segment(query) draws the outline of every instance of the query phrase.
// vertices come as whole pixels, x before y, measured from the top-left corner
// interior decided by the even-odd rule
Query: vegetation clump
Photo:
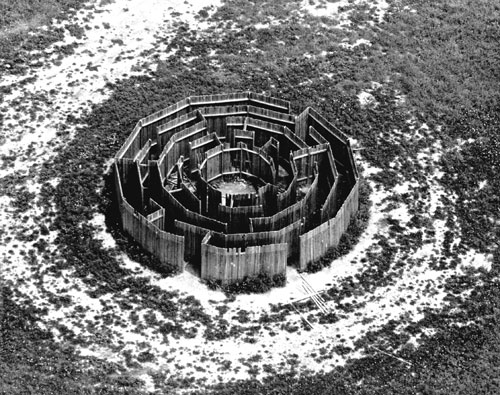
[[[283,287],[286,283],[286,276],[283,274],[278,274],[271,276],[265,273],[260,273],[255,277],[246,277],[240,281],[228,284],[223,284],[222,280],[207,280],[205,281],[209,288],[216,290],[221,290],[228,294],[238,294],[261,293],[267,292],[275,287]]]

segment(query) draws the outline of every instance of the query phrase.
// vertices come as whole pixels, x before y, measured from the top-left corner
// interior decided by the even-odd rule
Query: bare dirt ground
[[[373,257],[387,246],[399,243],[392,230],[395,221],[408,230],[417,230],[410,224],[412,203],[401,198],[396,204],[391,197],[411,192],[419,188],[418,182],[406,182],[389,191],[370,178],[381,170],[364,165],[364,176],[372,188],[370,218],[362,237],[352,250],[318,273],[303,275],[317,292],[349,283],[353,291],[351,296],[338,299],[326,298],[326,304],[335,318],[328,317],[311,304],[300,309],[313,327],[305,326],[301,315],[287,307],[289,302],[306,296],[302,279],[294,268],[289,268],[286,286],[263,294],[228,297],[221,292],[210,290],[188,271],[166,279],[117,252],[116,258],[121,265],[151,284],[171,293],[171,301],[185,309],[172,318],[162,311],[144,307],[126,290],[94,298],[88,285],[73,276],[70,268],[61,276],[52,274],[49,269],[52,257],[29,254],[39,239],[32,232],[45,224],[37,204],[43,182],[57,184],[59,179],[39,180],[41,167],[50,160],[55,149],[73,138],[75,125],[67,122],[68,117],[80,118],[94,105],[109,97],[110,91],[106,84],[128,76],[146,74],[145,64],[154,69],[157,59],[175,55],[166,53],[165,47],[156,45],[157,36],[169,37],[177,23],[184,22],[201,32],[208,26],[194,17],[204,7],[221,5],[217,0],[197,1],[124,0],[79,12],[75,21],[88,28],[80,40],[68,34],[65,43],[77,42],[75,53],[64,57],[55,65],[51,63],[24,76],[4,76],[0,85],[13,87],[0,106],[5,118],[0,132],[1,178],[12,177],[21,181],[12,183],[10,192],[0,195],[0,269],[3,281],[15,286],[17,299],[47,309],[40,324],[52,332],[61,343],[77,338],[77,352],[120,363],[143,381],[146,390],[153,391],[158,388],[151,376],[161,375],[163,381],[195,378],[194,387],[252,377],[262,378],[269,374],[294,369],[298,372],[327,371],[367,352],[357,343],[393,320],[401,324],[394,331],[421,318],[425,309],[441,309],[447,302],[441,284],[453,276],[475,268],[489,269],[491,257],[470,251],[460,256],[460,263],[452,268],[437,271],[435,265],[441,253],[447,227],[446,220],[432,219],[433,236],[425,236],[421,247],[408,254],[395,257],[385,274],[391,280],[370,290],[357,288],[359,277],[374,265]],[[428,195],[418,203],[427,208],[430,219],[443,204],[443,191],[438,182],[441,174],[438,163],[440,148],[438,141],[433,149],[420,152],[418,157],[430,187]],[[342,26],[348,26],[347,16],[338,11],[342,2],[314,5],[304,2],[302,12],[331,17]],[[116,243],[105,227],[103,215],[96,210],[92,224],[100,230],[95,235],[109,249],[116,248]],[[194,320],[181,312],[188,311],[191,300],[198,300],[201,310],[210,317],[209,321]],[[34,204],[21,214],[12,205],[19,193],[32,194]],[[44,237],[48,244],[47,252],[53,252],[58,234],[50,229]],[[376,99],[367,91],[359,94],[360,104],[376,106]],[[182,327],[181,334],[163,334],[160,325]],[[432,335],[432,330],[408,337],[408,343],[418,346],[419,338]],[[424,127],[413,131],[415,138],[424,138],[433,131]],[[387,3],[379,1],[377,11],[382,19]],[[54,303],[54,295],[67,298],[67,304]],[[382,237],[388,245],[379,243]],[[344,45],[356,46],[365,42]]]
[[[214,184],[214,186],[224,194],[255,194],[257,191],[255,187],[249,182],[243,178],[234,178],[236,179],[226,181],[222,181]]]

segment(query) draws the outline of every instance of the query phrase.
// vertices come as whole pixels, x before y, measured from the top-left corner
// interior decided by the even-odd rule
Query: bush
[[[271,276],[265,273],[261,273],[254,277],[246,277],[242,280],[234,283],[223,285],[221,280],[206,280],[207,285],[212,289],[221,290],[226,293],[231,294],[241,294],[260,293],[264,293],[275,287],[280,287],[286,284],[286,274],[278,274]]]

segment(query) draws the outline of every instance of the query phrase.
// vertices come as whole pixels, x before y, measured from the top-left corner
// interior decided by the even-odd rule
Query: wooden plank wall
[[[258,119],[264,121],[270,121],[275,124],[285,126],[293,130],[295,123],[295,116],[285,113],[264,109],[250,105],[248,107],[248,114],[252,116],[253,118]]]
[[[134,158],[137,153],[141,149],[140,140],[140,135],[142,127],[142,121],[139,121],[135,126],[133,130],[115,156],[116,159],[127,158]]]
[[[197,196],[195,195],[193,191],[188,188],[183,182],[181,185],[181,189],[173,194],[179,202],[182,202],[183,206],[192,211],[196,213],[201,213],[201,203]]]
[[[225,196],[226,206],[233,207],[249,206],[253,206],[258,205],[259,198],[257,193],[247,193],[243,194],[230,194]]]
[[[257,151],[265,157],[270,157],[273,161],[276,172],[280,171],[279,170],[280,157],[279,152],[279,146],[280,144],[278,140],[273,137],[271,137],[264,145],[257,150]]]
[[[241,132],[246,133],[245,126],[246,116],[239,116],[235,117],[226,117],[226,127],[225,142],[229,144],[231,147],[235,147],[237,145],[235,141],[236,135]],[[253,144],[253,137],[252,139],[252,146]],[[248,140],[245,142],[249,142]]]
[[[255,144],[261,146],[263,145],[272,137],[276,138],[280,143],[280,157],[288,157],[290,152],[302,148],[307,148],[307,144],[292,132],[291,129],[285,126],[281,126],[267,121],[248,118],[246,124],[247,130],[255,131]]]
[[[315,170],[322,162],[325,158],[327,154],[328,144],[323,144],[298,150],[293,152],[292,157],[295,164],[298,172],[297,181],[299,185],[310,184],[314,178]]]
[[[142,209],[144,202],[144,188],[141,177],[139,166],[137,162],[127,158],[122,159],[118,159],[116,163],[120,171],[120,184],[123,188],[121,192],[123,196],[131,205],[137,209]]]
[[[258,200],[259,204],[263,206],[264,214],[265,215],[276,212],[278,206],[277,203],[277,199],[279,195],[278,192],[278,186],[269,183],[259,188],[258,189]]]
[[[238,143],[243,142],[250,150],[254,150],[254,139],[255,135],[254,131],[250,131],[238,129],[235,129],[233,133],[234,141],[235,142],[231,142],[232,146],[238,146]]]
[[[308,121],[310,109],[310,107],[308,107],[299,115],[295,117],[295,134],[301,139],[305,141],[307,140],[308,126],[309,126]]]
[[[157,132],[157,127],[175,118],[177,118],[191,111],[189,104],[189,98],[188,98],[171,105],[140,120],[146,135],[150,135],[155,132]],[[157,140],[154,138],[150,138],[154,141]]]
[[[175,220],[175,229],[182,234],[184,239],[185,245],[184,253],[183,257],[185,261],[190,262],[196,265],[199,265],[201,261],[201,243],[206,234],[210,232],[210,229],[204,228],[203,227],[177,220]]]
[[[359,176],[352,154],[352,150],[350,148],[350,143],[347,135],[346,135],[322,116],[312,109],[309,109],[308,114],[308,125],[314,127],[330,144],[331,149],[336,160],[354,170],[351,173],[347,174],[350,186],[354,185]]]
[[[207,121],[208,129],[209,133],[216,132],[222,140],[222,138],[226,139],[227,133],[227,124],[228,120],[232,117],[246,117],[248,113],[248,105],[236,105],[234,106],[228,105],[224,106],[210,107],[203,107],[198,110]]]
[[[338,202],[340,179],[337,177],[325,200],[321,209],[321,223],[325,222],[336,214],[338,207]]]
[[[175,266],[178,270],[182,272],[184,268],[184,254],[185,248],[184,237],[163,231],[149,221],[123,199],[120,207],[123,229],[146,250],[158,258],[161,262],[170,264]]]
[[[147,216],[146,219],[151,222],[151,224],[155,226],[160,230],[164,230],[164,226],[165,218],[164,219],[165,214],[165,210],[162,208],[157,211]]]
[[[321,209],[321,224],[334,216],[339,208],[338,203],[339,198],[340,176],[337,170],[334,158],[330,146],[328,146],[327,153],[327,159],[329,160],[323,162],[320,167],[320,184],[323,188],[321,191],[324,204]],[[326,196],[323,197],[323,192],[326,192]],[[313,130],[312,127],[309,129]]]
[[[182,115],[186,113],[189,107],[188,99],[185,99],[166,108],[148,116],[142,119],[138,122],[129,136],[116,155],[115,158],[134,158],[137,153],[140,149],[149,139],[156,143],[158,137],[157,128],[160,125],[174,118]]]
[[[275,183],[277,173],[272,158],[261,153],[250,150],[240,143],[238,147],[231,148],[226,144],[215,147],[206,152],[206,158],[200,166],[200,170],[202,177],[210,183],[224,175],[244,173],[258,177],[265,183]]]
[[[152,144],[152,143],[151,139],[148,139],[148,140],[145,144],[137,153],[134,157],[133,159],[138,162],[142,164],[147,162],[149,158],[149,154]]]
[[[293,177],[285,191],[281,193],[278,193],[277,198],[277,211],[281,211],[288,207],[296,202],[297,189],[298,171],[294,161],[291,156],[290,163]]]
[[[264,156],[264,153],[257,152],[241,147],[239,148],[242,152],[241,157],[245,157],[250,163],[250,168],[247,172],[256,176],[260,178],[263,182],[274,184],[276,181],[276,170],[272,158],[268,156]]]
[[[270,109],[279,112],[290,113],[290,102],[283,100],[260,94],[258,94],[253,92],[249,92],[249,102],[251,105],[256,104],[262,108]]]
[[[313,126],[309,126],[308,133],[306,138],[306,142],[308,146],[312,146],[322,144],[327,144],[328,142]]]
[[[163,149],[157,161],[159,172],[161,179],[161,185],[165,184],[165,179],[169,177],[170,173],[175,169],[179,156],[177,155],[179,147],[175,143],[172,139],[167,144]]]
[[[175,133],[172,137],[173,141],[179,146],[179,156],[181,155],[186,158],[190,158],[190,141],[194,141],[207,135],[207,121],[203,120],[187,128]]]
[[[117,203],[119,207],[121,206],[124,199],[123,189],[122,182],[121,178],[122,176],[120,168],[120,164],[121,160],[115,160],[113,167],[115,187],[115,195]]]
[[[222,193],[211,186],[201,175],[199,169],[192,173],[192,178],[196,186],[197,195],[201,203],[201,213],[210,215],[210,213],[216,213],[218,206],[222,200]]]
[[[245,248],[251,246],[258,246],[284,243],[288,245],[288,257],[289,263],[295,263],[299,257],[299,247],[300,249],[299,237],[302,233],[302,224],[300,220],[279,230],[264,232],[258,232],[225,234],[217,232],[212,232],[211,244],[215,245],[222,248]]]
[[[176,118],[175,118],[163,124],[158,127],[158,136],[157,141],[160,151],[172,139],[175,141],[180,141],[189,138],[191,135],[200,131],[207,131],[207,122],[200,113],[199,111],[193,111]],[[191,139],[195,139],[203,135],[198,133],[199,135]],[[188,147],[184,150],[186,153],[186,157],[188,154]],[[174,135],[177,138],[173,139]]]
[[[195,108],[209,106],[213,107],[216,106],[228,106],[252,104],[257,104],[260,106],[269,110],[273,110],[279,112],[290,113],[290,102],[251,92],[240,92],[238,93],[223,94],[199,96],[192,96],[188,99],[192,107]]]
[[[195,171],[203,161],[205,156],[205,151],[206,151],[215,147],[221,145],[221,143],[216,133],[212,133],[202,137],[189,142],[189,148],[190,168],[191,172]]]
[[[207,183],[207,211],[209,216],[214,217],[216,216],[218,209],[219,204],[222,202],[222,193]]]
[[[201,175],[205,180],[209,181],[218,177],[222,172],[222,161],[221,154],[224,149],[224,145],[220,145],[206,151],[205,158],[200,167]]]
[[[287,251],[287,244],[277,244],[249,247],[243,252],[238,248],[225,249],[208,244],[206,238],[201,245],[201,278],[206,279],[220,279],[224,285],[243,280],[246,277],[254,277],[261,273],[263,273],[273,276],[279,274],[286,275]]]
[[[252,206],[230,207],[223,205],[219,205],[218,210],[218,215],[217,217],[219,220],[228,224],[228,231],[231,233],[241,233],[250,231],[250,227],[249,225],[251,217],[262,217],[264,213],[262,205]]]
[[[305,269],[309,263],[315,261],[324,255],[331,248],[337,246],[343,233],[347,230],[351,219],[358,209],[358,189],[359,183],[357,182],[346,199],[334,218],[331,219],[312,230],[300,236],[300,252],[299,269]]]
[[[297,221],[303,221],[305,230],[311,227],[313,218],[312,215],[317,209],[319,205],[318,197],[319,183],[319,174],[317,174],[306,195],[299,201],[277,213],[271,216],[258,218],[251,218],[250,221],[252,231],[254,232],[275,231],[285,227]]]
[[[175,220],[179,220],[193,225],[205,227],[210,230],[214,230],[220,232],[227,232],[227,224],[212,218],[204,215],[185,208],[175,196],[175,195],[170,192],[163,189],[164,194],[163,197],[163,204],[166,209],[166,228],[171,229],[175,228]]]
[[[234,92],[236,93],[221,94],[207,95],[191,96],[189,99],[190,104],[195,108],[208,106],[212,107],[217,106],[224,106],[242,104],[247,104],[249,97],[249,92]]]
[[[279,111],[274,111],[278,108],[270,109],[265,109],[246,104],[228,105],[222,102],[216,106],[214,105],[207,107],[197,107],[197,105],[191,105],[194,110],[196,107],[209,123],[209,132],[219,131],[219,135],[226,135],[226,123],[220,124],[221,121],[229,116],[245,116],[250,115],[255,118],[264,121],[271,121],[271,122],[279,125],[286,126],[292,129],[294,128],[295,117],[287,113]],[[215,129],[218,127],[222,127],[222,129]]]
[[[273,98],[258,94],[247,92],[242,93],[204,96],[195,96],[185,99],[140,120],[115,157],[120,158],[125,157],[132,158],[145,143],[149,138],[153,141],[161,140],[159,150],[161,151],[168,138],[164,138],[158,139],[158,128],[167,123],[181,118],[187,114],[194,111],[199,108],[208,116],[216,117],[222,115],[227,116],[231,114],[233,115],[246,116],[249,112],[266,121],[266,119],[284,122],[289,126],[293,128],[294,117],[289,114],[290,108],[290,103],[286,101]],[[267,108],[262,109],[249,104],[257,103]],[[180,127],[179,121],[174,122]],[[216,125],[212,124],[211,127],[215,129]],[[205,107],[209,104],[210,108]]]
[[[189,143],[190,139],[197,139],[205,136],[207,128],[205,121],[201,121],[184,130],[183,130],[172,135],[169,141],[164,145],[157,161],[160,168],[161,181],[163,185],[165,180],[170,174],[177,164],[178,159],[182,156],[185,158],[189,158],[191,152]]]

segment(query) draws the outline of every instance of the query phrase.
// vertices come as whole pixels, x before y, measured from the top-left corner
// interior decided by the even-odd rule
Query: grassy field
[[[393,322],[365,335],[355,347],[370,349],[371,345],[394,351],[404,361],[373,351],[327,373],[311,372],[300,374],[294,368],[263,380],[249,379],[209,386],[198,393],[239,394],[490,394],[500,392],[500,309],[500,288],[498,284],[500,257],[500,176],[500,50],[500,6],[487,0],[390,1],[381,21],[374,2],[346,2],[340,12],[351,24],[343,30],[325,16],[314,16],[304,11],[299,1],[255,1],[226,0],[213,15],[201,11],[197,18],[210,22],[210,31],[201,33],[182,23],[176,27],[175,37],[157,37],[174,55],[160,61],[154,72],[109,83],[110,97],[82,119],[68,118],[68,123],[84,125],[41,171],[40,178],[61,177],[57,186],[43,184],[42,205],[57,208],[51,219],[51,228],[59,231],[57,242],[59,252],[50,270],[60,275],[68,268],[98,296],[129,291],[140,306],[171,314],[176,309],[191,309],[193,320],[216,328],[209,335],[234,336],[216,320],[188,298],[179,308],[167,302],[176,295],[165,295],[142,279],[132,277],[95,238],[95,229],[88,223],[96,211],[108,214],[108,225],[113,226],[110,179],[102,171],[138,119],[189,95],[247,90],[263,92],[291,101],[295,112],[311,105],[356,139],[364,165],[382,170],[368,178],[372,184],[389,191],[408,181],[418,186],[405,193],[392,192],[388,201],[395,205],[404,202],[412,218],[406,223],[391,220],[391,237],[379,237],[381,251],[370,251],[365,258],[373,262],[373,269],[363,271],[357,284],[335,284],[329,292],[331,300],[372,292],[385,286],[396,275],[392,268],[409,269],[413,253],[433,236],[432,221],[446,220],[445,240],[433,263],[436,272],[459,266],[461,254],[471,250],[491,256],[491,268],[453,276],[441,285],[448,303],[441,311],[425,310],[422,320]],[[114,393],[145,394],[141,381],[120,365],[76,354],[80,339],[68,333],[65,342],[56,342],[51,332],[35,325],[45,312],[16,300],[14,285],[3,287],[1,324],[0,393],[75,394]],[[27,31],[66,11],[77,2],[3,2],[1,28],[14,34]],[[435,173],[418,159],[421,152],[431,152],[439,159],[431,165],[443,172],[437,183],[445,192],[438,211],[432,214],[419,202],[427,198],[435,186],[429,176]],[[159,373],[153,378],[161,393],[175,392],[180,388],[190,388],[192,382],[176,382]],[[23,52],[4,40],[0,44],[5,60]],[[433,336],[423,336],[417,348],[408,342],[409,336],[432,328]],[[150,266],[156,263],[137,248],[132,256]],[[168,329],[172,335],[189,336],[181,326]],[[362,106],[358,94],[369,93],[372,102]],[[415,138],[416,130],[426,130],[424,138]],[[45,253],[42,245],[32,259]],[[20,200],[18,208],[22,216],[24,204]]]

